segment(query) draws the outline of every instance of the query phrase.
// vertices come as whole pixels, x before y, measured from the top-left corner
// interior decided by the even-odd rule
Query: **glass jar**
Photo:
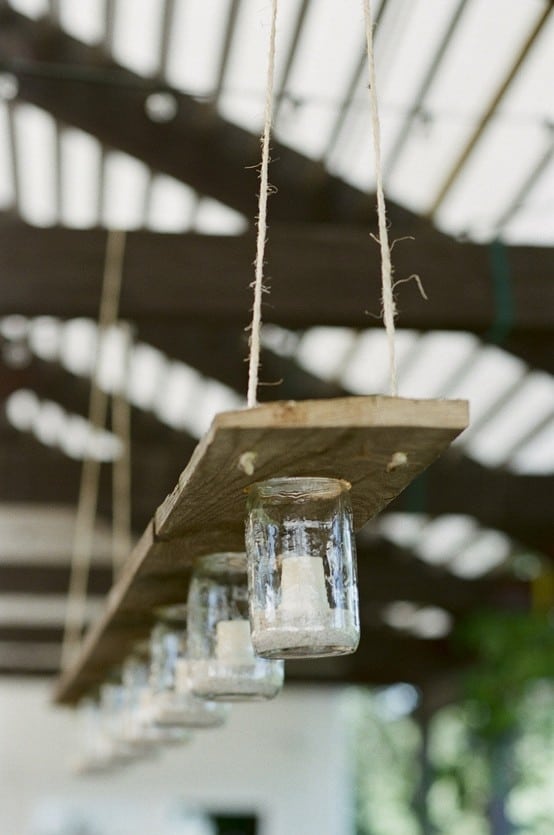
[[[359,620],[355,544],[348,483],[339,479],[319,478],[278,478],[255,484],[250,488],[247,505],[246,542],[253,646],[260,655],[267,658],[301,658],[348,654],[355,651],[359,642]]]
[[[159,611],[160,622],[153,628],[151,639],[150,695],[144,701],[145,710],[153,725],[159,729],[168,729],[172,727],[205,728],[221,726],[227,717],[229,710],[227,705],[197,698],[192,691],[188,670],[186,627],[186,606],[169,606]]]
[[[134,749],[137,754],[148,754],[153,752],[159,745],[190,741],[191,736],[179,728],[158,728],[152,720],[151,710],[152,702],[152,693],[150,683],[150,673],[149,650],[142,644],[124,663],[122,670],[122,681],[125,691],[125,707],[122,727],[123,741]]]
[[[219,553],[199,558],[190,586],[188,600],[189,676],[193,692],[199,697],[228,701],[260,700],[272,698],[280,691],[284,678],[284,666],[282,662],[263,659],[256,655],[252,645],[248,609],[248,593],[246,569],[246,555],[242,553]]]
[[[113,746],[106,733],[99,704],[96,699],[90,697],[82,700],[78,705],[77,714],[79,726],[79,752],[77,760],[73,764],[74,771],[79,774],[88,774],[107,771],[113,764]]]
[[[192,736],[185,730],[180,728],[172,728],[162,731],[154,726],[148,709],[144,709],[145,702],[149,705],[150,688],[148,678],[149,668],[137,659],[132,659],[124,669],[125,678],[121,684],[107,683],[102,685],[100,692],[100,702],[106,733],[113,746],[113,759],[117,762],[122,762],[139,757],[149,752],[157,745],[189,742]],[[146,673],[146,682],[143,680]]]
[[[132,759],[138,755],[138,751],[125,738],[127,699],[127,692],[122,683],[111,680],[102,684],[99,691],[100,724],[109,748],[112,764],[122,763]]]

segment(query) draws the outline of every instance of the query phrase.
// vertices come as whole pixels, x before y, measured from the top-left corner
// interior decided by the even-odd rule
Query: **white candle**
[[[323,559],[319,557],[304,556],[285,556],[282,561],[281,588],[281,602],[278,608],[279,613],[285,617],[299,617],[318,618],[325,617],[329,612],[329,606],[326,592]]]
[[[236,665],[250,664],[254,663],[255,659],[251,638],[250,625],[247,619],[219,621],[216,625],[216,637],[215,656],[217,660],[227,664]]]

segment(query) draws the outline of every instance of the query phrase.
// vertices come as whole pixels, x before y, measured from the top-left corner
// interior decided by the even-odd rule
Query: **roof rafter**
[[[140,325],[172,322],[246,327],[251,300],[250,282],[255,244],[252,236],[171,235],[133,231],[127,237],[121,315]],[[271,296],[264,313],[265,321],[297,329],[318,325],[337,325],[360,328],[380,326],[380,321],[366,312],[379,312],[380,274],[377,247],[372,245],[365,230],[343,226],[301,224],[297,226],[273,226],[268,249],[268,274],[271,278]],[[10,314],[96,317],[107,234],[101,230],[36,229],[5,219],[0,226],[0,269],[4,278],[4,289],[0,303],[0,315]],[[422,330],[455,329],[486,336],[497,319],[489,247],[421,234],[395,248],[396,275],[406,276],[417,270],[425,286],[428,301],[422,300],[415,283],[405,285],[399,293],[397,326]],[[511,290],[515,317],[504,347],[531,355],[537,365],[553,371],[554,357],[549,345],[554,323],[554,252],[551,248],[511,247],[507,251],[511,269]]]

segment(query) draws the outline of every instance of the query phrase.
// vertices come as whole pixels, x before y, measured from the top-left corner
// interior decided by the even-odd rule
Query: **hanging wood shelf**
[[[108,597],[102,616],[88,631],[77,659],[58,681],[54,699],[61,704],[73,705],[121,663],[135,642],[147,636],[154,621],[153,611],[159,606],[184,600],[194,559],[206,553],[229,550],[244,550],[244,523],[246,495],[250,484],[275,476],[328,476],[349,480],[356,530],[378,513],[443,452],[468,423],[468,402],[457,400],[417,400],[376,396],[324,400],[271,402],[252,409],[220,413],[198,445],[173,492],[163,501],[128,559]]]

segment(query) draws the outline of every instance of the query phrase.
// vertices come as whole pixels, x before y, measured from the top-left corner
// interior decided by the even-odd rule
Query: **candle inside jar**
[[[216,625],[216,633],[215,656],[218,661],[231,665],[252,664],[255,660],[254,650],[252,644],[249,620],[245,619],[221,620]]]
[[[326,616],[330,609],[327,597],[323,561],[321,557],[303,556],[285,556],[282,561],[281,586],[281,602],[278,608],[279,613],[287,617],[295,617],[320,618]]]

